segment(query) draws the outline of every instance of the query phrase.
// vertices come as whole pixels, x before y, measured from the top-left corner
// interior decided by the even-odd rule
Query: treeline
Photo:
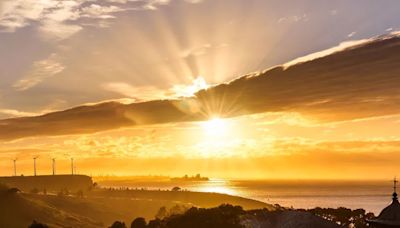
[[[345,227],[364,228],[368,227],[366,220],[374,217],[374,213],[368,213],[363,209],[359,209],[353,210],[341,207],[336,209],[330,208],[317,208],[305,210],[301,209],[296,210],[283,208],[278,205],[276,211],[270,211],[266,209],[245,211],[242,207],[225,204],[218,207],[205,209],[196,207],[188,208],[177,206],[168,210],[164,207],[161,208],[154,219],[147,222],[144,218],[140,217],[136,218],[129,225],[122,221],[116,221],[108,228],[188,228],[186,227],[195,228],[218,228],[222,227],[227,228],[242,228],[246,227],[243,223],[244,220],[254,217],[259,217],[272,221],[276,220],[283,213],[287,211],[309,213],[331,222],[339,227]],[[45,224],[34,221],[29,228],[48,228]],[[272,227],[278,225],[271,222]]]
[[[365,228],[369,227],[365,220],[374,218],[374,214],[369,212],[368,214],[364,209],[357,209],[353,210],[342,207],[334,209],[335,208],[322,208],[318,207],[313,209],[288,209],[276,205],[276,211],[271,211],[266,209],[245,211],[239,206],[234,206],[227,204],[225,204],[218,207],[208,209],[192,207],[183,213],[178,213],[182,208],[178,210],[176,209],[171,212],[165,212],[165,208],[161,208],[157,214],[156,218],[148,222],[143,218],[140,217],[133,220],[130,225],[131,228],[185,228],[189,227],[194,228],[217,228],[221,227],[234,228],[244,228],[243,221],[250,218],[262,215],[264,219],[265,217],[272,221],[276,220],[283,212],[288,211],[309,213],[324,219],[338,225],[338,227],[342,227]],[[120,221],[116,221],[108,228],[129,228],[128,224]],[[161,215],[167,215],[164,217]]]
[[[185,212],[181,214],[173,214],[163,218],[159,217],[159,216],[152,220],[147,223],[145,219],[140,217],[133,220],[130,225],[131,228],[185,228],[189,227],[194,228],[218,228],[222,227],[235,228],[240,228],[244,227],[241,223],[241,216],[247,213],[239,206],[234,206],[227,204],[218,207],[206,209],[193,207],[189,209]],[[125,223],[120,221],[115,221],[109,228],[129,228]]]
[[[332,221],[344,227],[366,228],[369,227],[366,221],[375,217],[374,213],[367,212],[363,209],[358,209],[352,210],[347,208],[341,207],[335,209],[331,208],[323,208],[317,207],[317,208],[305,210],[299,209],[299,211],[305,211],[321,217],[327,220]]]

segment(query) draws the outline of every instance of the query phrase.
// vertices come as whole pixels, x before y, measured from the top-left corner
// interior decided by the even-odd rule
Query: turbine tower
[[[16,162],[17,160],[16,157],[13,161],[14,165],[14,176],[18,175],[16,173]]]
[[[37,156],[33,158],[34,162],[34,176],[38,175],[37,174],[36,169],[36,160],[38,157]]]
[[[72,159],[71,157],[71,174],[74,175],[74,162],[73,164],[74,160],[73,157]]]
[[[55,162],[55,158],[52,158],[52,174],[55,175],[56,173],[55,167],[56,169],[55,164],[56,166]]]

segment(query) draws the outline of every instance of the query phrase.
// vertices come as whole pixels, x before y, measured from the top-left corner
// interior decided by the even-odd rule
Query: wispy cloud
[[[67,38],[80,31],[85,23],[78,21],[83,18],[97,19],[99,23],[99,27],[104,27],[104,22],[102,20],[115,18],[115,13],[123,11],[134,10],[156,10],[160,6],[169,4],[171,0],[100,0],[96,1],[90,0],[42,0],[38,1],[26,0],[5,0],[0,3],[0,32],[15,32],[17,29],[31,25],[34,22],[39,23],[39,29],[51,38],[63,39]],[[198,3],[202,0],[184,0],[190,3]],[[135,4],[132,6],[128,3]]]
[[[185,84],[175,85],[170,88],[165,90],[150,86],[144,87],[135,87],[127,83],[121,82],[112,82],[103,84],[102,88],[108,91],[114,92],[124,96],[128,98],[132,98],[138,101],[148,101],[152,100],[174,98],[187,97],[191,97],[195,96],[195,93],[201,90],[205,89],[209,87],[203,77],[199,77],[193,80],[192,84],[186,85]]]
[[[337,46],[318,52],[313,53],[308,55],[297,58],[283,65],[284,67],[288,67],[296,64],[306,62],[320,58],[327,56],[336,52],[342,51],[348,48],[358,45],[364,44],[368,42],[374,40],[372,39],[361,39],[363,40],[358,40],[342,42]]]
[[[13,109],[0,109],[0,114],[2,114],[13,117],[23,117],[36,116],[40,114],[41,113],[38,113],[26,112]]]
[[[90,5],[82,8],[81,11],[81,15],[82,17],[95,18],[106,19],[115,18],[115,16],[111,14],[113,13],[122,11],[124,10],[120,7],[111,5],[112,6],[103,6],[96,4],[92,4]]]
[[[292,23],[301,22],[305,22],[309,21],[309,18],[307,14],[303,14],[301,15],[297,15],[282,17],[278,19],[278,23]]]
[[[159,99],[163,99],[167,98],[165,93],[164,91],[151,86],[147,87],[135,87],[127,83],[121,82],[109,82],[111,83],[106,83],[102,85],[102,88],[108,91],[114,92],[128,98],[132,98],[136,100],[137,101],[143,101]]]
[[[57,56],[56,54],[52,54],[46,59],[34,62],[32,66],[30,71],[21,79],[16,82],[13,86],[16,90],[21,91],[29,89],[35,86],[40,83],[47,78],[53,77],[54,76],[63,71],[66,68],[57,60]]]
[[[346,36],[350,38],[357,34],[358,33],[354,31],[350,33]]]

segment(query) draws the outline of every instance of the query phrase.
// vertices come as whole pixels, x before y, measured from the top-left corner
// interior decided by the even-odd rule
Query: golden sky
[[[74,157],[78,173],[97,175],[179,175],[200,173],[205,176],[230,178],[343,179],[391,178],[399,172],[400,127],[399,104],[400,46],[398,14],[399,1],[388,1],[382,4],[371,1],[360,6],[360,1],[303,1],[225,0],[71,0],[67,1],[55,0],[32,1],[26,0],[5,0],[0,3],[0,167],[0,175],[12,175],[12,159],[17,159],[17,174],[32,175],[33,157],[38,156],[39,175],[51,172],[51,159],[56,158],[58,173],[69,173],[69,158]]]

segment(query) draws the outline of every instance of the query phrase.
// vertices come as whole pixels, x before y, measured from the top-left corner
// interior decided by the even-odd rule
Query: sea
[[[175,187],[179,187],[184,190],[204,192],[213,192],[234,195],[257,200],[272,204],[278,204],[285,207],[308,209],[318,207],[333,208],[344,207],[354,209],[362,208],[369,212],[373,212],[376,216],[385,207],[391,203],[393,188],[393,181],[333,181],[327,180],[321,181],[289,180],[233,180],[211,179],[208,181],[182,181],[178,182],[166,181],[131,181],[127,180],[123,181],[108,181],[100,182],[101,186],[110,187],[118,187],[141,188],[149,190],[166,190]]]

